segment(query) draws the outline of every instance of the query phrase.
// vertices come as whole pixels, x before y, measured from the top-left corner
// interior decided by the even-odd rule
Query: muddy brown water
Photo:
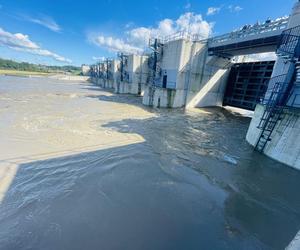
[[[252,147],[247,144],[245,137],[250,119],[219,108],[213,108],[187,111],[181,110],[153,110],[142,107],[140,97],[112,94],[87,83],[72,83],[39,78],[0,77],[0,127],[3,140],[1,144],[2,162],[13,157],[14,145],[18,145],[16,152],[20,155],[26,151],[25,145],[38,143],[46,148],[61,149],[71,145],[97,141],[109,134],[109,138],[127,138],[129,143],[96,149],[86,152],[71,152],[66,155],[37,160],[18,161],[18,167],[0,204],[0,249],[191,249],[285,249],[300,228],[300,172],[294,170],[253,151]],[[57,140],[65,135],[71,140]],[[43,145],[40,136],[48,137]],[[33,147],[31,153],[39,151]],[[49,137],[50,132],[58,135]],[[69,99],[62,99],[62,95]]]

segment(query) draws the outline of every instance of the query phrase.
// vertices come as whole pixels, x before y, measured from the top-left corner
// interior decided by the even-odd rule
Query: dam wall
[[[185,107],[194,107],[221,106],[228,74],[228,70],[229,60],[216,57],[212,57],[208,56],[208,47],[206,41],[192,41],[185,38],[167,42],[162,47],[161,55],[158,55],[157,67],[159,72],[154,82],[148,84],[143,100],[143,104],[158,107],[178,108]],[[155,89],[151,94],[149,88]],[[150,104],[151,95],[153,100]]]
[[[118,66],[118,70],[114,72],[115,76],[114,78],[115,84],[114,83],[115,92],[121,94],[131,94],[140,95],[143,93],[145,84],[146,84],[148,75],[148,66],[147,64],[148,56],[130,54],[128,55],[122,55]]]
[[[300,169],[299,149],[300,145],[298,136],[299,131],[300,83],[300,4],[298,0],[290,16],[244,26],[239,29],[220,36],[204,39],[195,34],[189,34],[182,31],[170,36],[162,38],[151,38],[149,42],[149,49],[145,55],[139,55],[122,53],[118,54],[119,66],[112,72],[113,86],[116,93],[125,94],[137,94],[143,96],[143,105],[160,108],[197,108],[215,106],[231,105],[236,107],[256,110],[247,134],[247,140],[256,150],[297,169]],[[246,76],[238,77],[242,82],[237,81],[230,84],[230,71],[239,56],[254,54],[260,52],[276,52],[277,58],[270,70],[262,69],[261,65],[250,65],[256,70],[245,70]],[[100,63],[91,67],[92,81],[104,88],[111,87],[111,82],[103,80],[108,69]],[[231,100],[238,100],[239,103],[229,102],[225,103],[228,86],[233,86],[231,90]],[[254,75],[256,78],[253,83]]]
[[[296,169],[300,170],[300,109],[295,109],[293,110],[288,110],[284,111],[283,118],[278,123],[275,128],[273,132],[271,141],[269,142],[264,150],[264,154],[276,160]],[[265,109],[265,106],[259,104],[257,106],[248,131],[247,133],[246,140],[253,146],[255,146],[261,132],[258,126]]]

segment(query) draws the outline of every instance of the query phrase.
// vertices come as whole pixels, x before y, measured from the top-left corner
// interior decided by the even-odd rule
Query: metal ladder
[[[125,61],[127,57],[128,56],[123,53],[118,53],[118,57],[120,61],[119,70],[119,79],[117,81],[117,88],[116,92],[119,93],[120,93],[120,88],[121,82],[123,82],[124,81],[125,65],[126,64]]]
[[[283,113],[286,103],[289,99],[294,83],[298,81],[300,75],[299,75],[300,40],[300,26],[298,26],[287,30],[283,32],[279,41],[277,49],[277,55],[289,61],[294,63],[295,68],[293,80],[289,81],[286,80],[286,75],[282,75],[275,77],[270,80],[269,84],[274,84],[271,92],[269,96],[267,96],[267,100],[265,100],[261,103],[265,105],[265,109],[260,121],[258,128],[262,130],[256,144],[255,149],[256,151],[263,152],[268,142],[271,141],[271,137],[274,130],[279,121],[282,119]]]
[[[282,105],[278,105],[282,96],[283,92],[282,91],[281,92],[283,83],[277,82],[274,86],[270,98],[267,102],[265,109],[259,124],[258,128],[262,130],[262,131],[256,144],[255,149],[256,151],[263,152],[268,142],[271,141],[271,137],[272,133],[276,126],[279,120],[281,120],[283,112],[284,107]]]
[[[159,40],[159,39],[155,38],[157,39],[150,39],[149,42],[149,47],[153,50],[152,57],[150,77],[149,96],[149,106],[153,107],[154,102],[154,98],[156,87],[156,80],[159,67],[158,62],[159,61],[158,58],[163,45]]]

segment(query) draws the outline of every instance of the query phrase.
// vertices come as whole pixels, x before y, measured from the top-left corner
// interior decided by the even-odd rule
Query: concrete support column
[[[218,106],[222,106],[223,100],[224,95],[229,74],[229,69],[231,64],[230,60],[213,56],[214,57],[207,57],[203,64],[201,65],[199,70],[201,73],[200,79],[200,83],[195,86],[189,91],[187,101],[187,108],[198,107]]]

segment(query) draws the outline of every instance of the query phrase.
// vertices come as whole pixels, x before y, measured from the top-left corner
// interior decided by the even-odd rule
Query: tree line
[[[16,70],[21,71],[44,72],[42,73],[53,73],[66,72],[73,73],[80,72],[80,67],[65,65],[67,66],[50,66],[38,64],[34,64],[25,62],[18,62],[11,60],[5,59],[1,59],[0,57],[0,69]]]

